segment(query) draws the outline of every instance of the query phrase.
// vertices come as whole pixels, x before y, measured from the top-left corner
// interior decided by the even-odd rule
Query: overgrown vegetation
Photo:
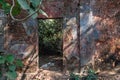
[[[23,21],[31,17],[34,19],[34,18],[38,18],[36,17],[40,14],[47,16],[47,14],[40,8],[42,3],[42,0],[0,0],[0,9],[2,9],[7,16],[8,17],[11,17],[12,18],[11,23],[15,21],[19,21]],[[17,68],[19,68],[23,66],[22,61],[15,58],[15,56],[11,54],[0,52],[0,80],[15,80],[17,76],[17,71],[16,73]],[[27,16],[22,19],[16,19],[15,16],[18,16],[23,11],[28,12],[27,14],[29,15]],[[10,18],[6,18],[8,19]],[[14,21],[12,21],[13,19]]]
[[[84,80],[97,80],[97,75],[96,75],[94,70],[90,69],[88,71],[88,75],[84,77]]]
[[[82,78],[78,75],[74,75],[76,74],[72,73],[70,75],[70,80],[80,80]]]
[[[13,1],[5,0],[0,0],[0,8],[4,10],[6,14],[9,14],[13,20],[20,21],[22,21],[28,19],[30,17],[35,18],[40,14],[45,15],[43,16],[47,16],[47,15],[40,7],[42,3],[42,0],[34,0],[36,1],[32,0],[11,0]],[[17,19],[13,16],[19,15],[22,10],[26,10],[27,11],[29,15],[22,19]]]
[[[70,74],[70,80],[97,80],[97,75],[96,75],[94,70],[90,69],[87,71],[87,76],[83,76],[83,77],[75,74],[73,73]]]
[[[21,60],[17,59],[11,54],[6,54],[2,52],[0,52],[0,80],[15,80],[17,78],[17,74],[16,70],[23,67],[23,64]]]
[[[62,49],[61,51],[62,41],[62,28],[61,23],[62,25],[62,20],[60,19],[47,19],[45,20],[39,20],[39,30],[38,28],[39,32],[39,43],[41,53],[40,51],[40,53],[54,54],[57,53],[55,54],[59,53],[57,54],[61,53]]]

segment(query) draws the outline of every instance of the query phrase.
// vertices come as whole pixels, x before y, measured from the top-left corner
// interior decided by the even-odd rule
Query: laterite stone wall
[[[81,66],[83,63],[83,66],[87,64],[92,63],[92,66],[93,64],[95,68],[100,68],[100,70],[106,69],[107,67],[111,68],[117,66],[117,65],[120,60],[120,40],[120,0],[81,0],[80,3],[80,38],[80,46],[81,62]],[[115,61],[115,63],[111,62],[114,61]],[[101,65],[105,65],[106,66],[101,66]],[[112,65],[109,65],[110,64]]]
[[[8,24],[6,24],[6,26],[4,28],[4,33],[5,31],[4,37],[5,41],[4,39],[4,49],[6,52],[14,54],[16,57],[17,58],[21,59],[21,61],[22,59],[25,66],[24,67],[26,71],[25,73],[33,73],[37,70],[38,64],[38,34],[37,29],[38,31],[38,25],[37,20],[35,20],[31,18],[29,18],[29,19],[23,22],[16,22],[18,21],[10,22],[13,20],[8,19]],[[25,68],[29,67],[29,69],[27,69]]]
[[[93,68],[100,67],[103,69],[105,68],[100,66],[103,64],[106,64],[106,60],[107,61],[112,64],[112,66],[108,65],[108,66],[112,67],[116,66],[118,61],[120,61],[120,0],[63,0],[52,0],[50,1],[43,1],[44,6],[42,6],[42,8],[48,15],[48,17],[42,16],[44,15],[39,15],[38,19],[39,18],[62,18],[64,19],[63,24],[63,52],[64,70],[79,72],[79,68],[90,64],[90,63],[95,67]],[[38,24],[36,20],[30,18],[24,22],[12,22],[12,24],[5,24],[3,18],[2,19],[0,15],[0,26],[2,24],[4,25],[4,36],[2,32],[0,32],[0,45],[2,45],[4,40],[4,49],[7,52],[10,52],[17,56],[16,57],[21,59],[23,60],[26,67],[25,67],[24,71],[29,73],[34,72],[36,71],[38,64],[37,62],[38,58],[38,34],[37,30]],[[116,61],[117,62],[113,63],[109,59],[110,57],[114,57],[112,59]],[[36,67],[35,70],[30,71],[32,70],[29,69],[33,67]],[[0,49],[3,49],[1,46],[0,47]],[[4,22],[2,23],[1,22],[2,20]],[[28,66],[29,68],[28,70],[27,68]],[[1,16],[2,13],[0,13]]]

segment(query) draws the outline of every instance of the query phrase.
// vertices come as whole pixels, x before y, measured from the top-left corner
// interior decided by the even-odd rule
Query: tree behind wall
[[[39,44],[40,54],[48,54],[46,55],[53,54],[57,54],[61,53],[62,41],[62,26],[61,28],[62,20],[60,19],[48,19],[44,20],[39,20]]]

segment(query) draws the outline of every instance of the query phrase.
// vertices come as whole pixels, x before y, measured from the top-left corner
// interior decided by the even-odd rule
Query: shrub
[[[5,54],[2,52],[0,52],[0,80],[2,79],[5,80],[3,79],[11,80],[15,80],[17,78],[17,74],[16,69],[22,67],[23,65],[21,60],[17,59],[15,59],[15,57],[11,54]]]

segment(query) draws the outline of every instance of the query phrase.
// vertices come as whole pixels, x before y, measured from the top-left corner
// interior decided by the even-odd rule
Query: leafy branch
[[[22,68],[23,66],[23,64],[21,60],[15,59],[15,57],[11,54],[5,54],[2,52],[0,52],[0,79],[5,80],[6,80],[5,78],[7,78],[7,79],[8,80],[15,80],[17,78],[17,74],[16,70],[19,68]]]
[[[37,12],[39,11],[41,3],[42,0],[40,2],[38,9],[34,10],[36,11],[26,17],[22,19],[17,19],[12,15],[12,11],[15,5],[15,1],[13,0],[12,1],[12,6],[10,10],[10,15],[13,20],[18,21],[23,21],[29,18]],[[21,0],[18,0],[18,2],[21,6],[23,9],[29,9],[29,5],[28,7],[26,2],[24,2],[25,6],[24,7],[22,2],[19,1]]]
[[[0,4],[2,5],[2,9],[5,10],[5,13],[10,14],[11,18],[16,21],[23,21],[31,17],[34,18],[35,18],[39,15],[37,14],[41,14],[47,17],[47,15],[41,8],[42,0],[35,0],[37,1],[31,0],[12,0],[12,5],[11,5],[3,0],[0,0]],[[25,9],[29,14],[29,15],[22,19],[18,19],[14,17],[14,16],[19,14],[20,12],[21,7],[24,11]]]

